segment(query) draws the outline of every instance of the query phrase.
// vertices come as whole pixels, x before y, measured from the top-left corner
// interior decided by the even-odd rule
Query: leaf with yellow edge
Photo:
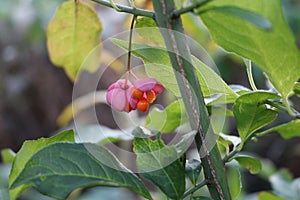
[[[93,72],[98,68],[99,62],[100,48],[94,48],[99,44],[100,40],[99,36],[102,29],[101,23],[95,11],[87,5],[77,1],[70,0],[62,4],[57,10],[55,15],[49,23],[47,31],[47,45],[50,58],[53,63],[59,67],[63,67],[70,79],[74,81],[83,63],[85,62],[84,66],[88,66],[81,68]]]

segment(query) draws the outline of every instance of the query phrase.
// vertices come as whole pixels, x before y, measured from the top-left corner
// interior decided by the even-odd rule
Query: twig
[[[193,193],[207,184],[207,182],[208,181],[204,180],[203,181],[191,188],[185,192],[182,198],[182,199]]]
[[[265,100],[265,101],[262,102],[266,104],[267,104],[282,111],[287,112],[290,114],[289,112],[290,112],[288,108],[280,102],[273,101],[269,100]],[[292,108],[290,108],[293,113],[293,117],[294,117],[298,119],[300,119],[300,113],[296,110]]]
[[[213,1],[211,0],[205,0],[203,1],[199,1],[192,4],[186,7],[181,8],[176,10],[172,12],[171,17],[172,18],[176,18],[183,14],[187,13],[188,12],[193,12],[193,10],[204,5],[210,1]]]
[[[118,8],[118,12],[123,12],[132,14],[136,16],[143,16],[151,18],[155,18],[154,12],[149,10],[142,9],[126,6],[118,4],[116,4],[114,5]],[[109,1],[103,0],[91,0],[99,4],[103,5],[107,7],[113,8],[113,6]]]

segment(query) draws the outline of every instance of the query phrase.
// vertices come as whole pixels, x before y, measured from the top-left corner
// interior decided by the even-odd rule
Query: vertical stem
[[[196,136],[196,142],[198,150],[202,150],[204,154],[201,159],[207,183],[211,196],[214,200],[230,200],[231,198],[226,178],[224,166],[217,146],[215,144],[211,150],[209,149],[205,134],[209,131],[210,121],[199,82],[192,64],[190,53],[188,47],[187,47],[185,38],[182,36],[183,32],[182,22],[180,17],[171,17],[172,13],[175,9],[174,0],[152,0],[155,13],[155,19],[157,24],[161,30],[172,64],[175,74],[186,109],[192,129],[199,131]]]
[[[127,67],[127,71],[130,71],[131,59],[131,54],[132,38],[132,34],[135,20],[136,16],[134,15],[131,22],[130,30],[129,39],[128,52]]]
[[[244,59],[244,64],[245,62],[247,74],[250,85],[252,87],[253,91],[257,91],[257,89],[253,78],[252,69],[252,65],[251,60],[247,59]]]

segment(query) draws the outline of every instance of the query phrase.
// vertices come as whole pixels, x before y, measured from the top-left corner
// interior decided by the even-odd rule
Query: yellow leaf
[[[57,10],[55,15],[49,23],[47,31],[47,45],[50,58],[53,63],[59,67],[63,67],[70,79],[74,81],[82,65],[87,66],[81,68],[93,72],[98,68],[100,55],[100,48],[96,48],[100,41],[100,33],[102,29],[102,26],[96,12],[89,6],[78,1],[71,0],[62,4]]]

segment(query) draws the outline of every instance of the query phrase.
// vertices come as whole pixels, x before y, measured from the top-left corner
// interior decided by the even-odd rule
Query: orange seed
[[[141,91],[135,88],[132,92],[132,96],[137,99],[142,99],[143,97],[144,92]]]
[[[144,99],[139,100],[137,106],[137,108],[143,112],[147,111],[149,107],[149,104],[147,100],[143,98]]]
[[[147,91],[146,93],[146,97],[148,98],[146,98],[149,103],[153,103],[155,101],[156,97],[156,96],[155,92],[151,90],[152,91]]]

